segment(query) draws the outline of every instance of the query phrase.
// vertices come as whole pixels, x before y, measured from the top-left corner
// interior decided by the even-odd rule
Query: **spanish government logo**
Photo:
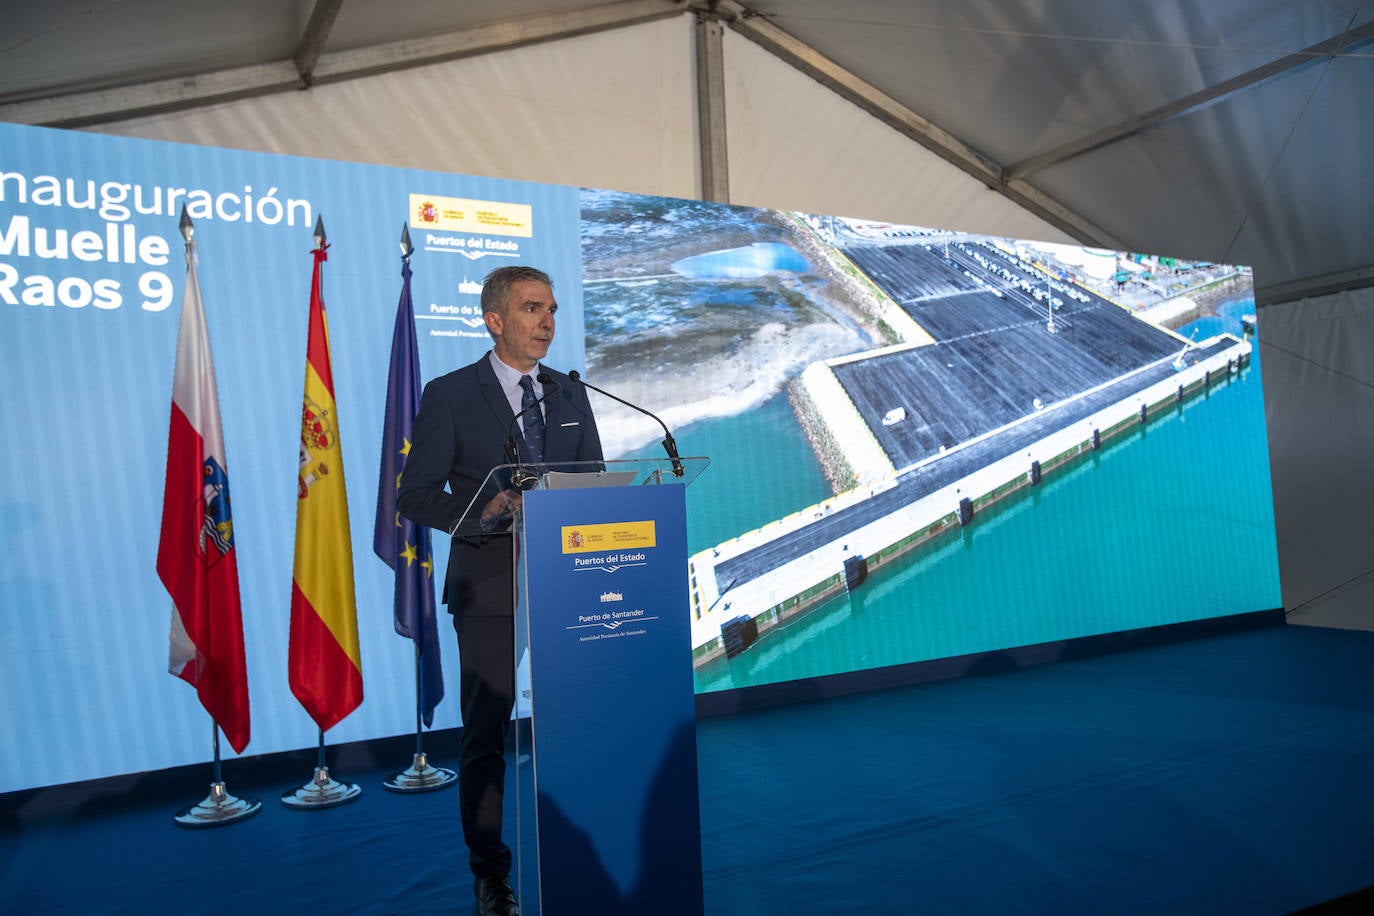
[[[533,238],[533,205],[510,201],[492,201],[413,193],[408,196],[413,226],[436,232],[462,233],[513,238]]]
[[[563,554],[651,548],[656,546],[656,529],[654,519],[644,520],[562,526],[561,533]]]

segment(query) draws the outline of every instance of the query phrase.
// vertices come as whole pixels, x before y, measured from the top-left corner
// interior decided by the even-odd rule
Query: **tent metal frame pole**
[[[1314,298],[1345,291],[1374,287],[1374,263],[1360,267],[1266,286],[1255,286],[1255,299],[1259,308],[1293,302],[1307,298]]]
[[[729,185],[724,77],[723,26],[719,18],[708,12],[698,10],[694,32],[695,54],[694,58],[700,171],[700,192],[703,200],[729,204]]]
[[[315,68],[323,51],[326,41],[344,1],[345,0],[316,0],[309,21],[297,47],[294,59],[294,63],[303,88],[308,87],[313,81]]]

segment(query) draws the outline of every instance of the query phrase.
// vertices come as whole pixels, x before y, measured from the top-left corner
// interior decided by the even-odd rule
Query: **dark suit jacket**
[[[514,415],[489,362],[488,354],[475,363],[435,379],[425,386],[397,499],[399,511],[414,522],[448,532],[460,518],[492,468],[509,462],[504,447]],[[443,599],[453,614],[510,614],[510,542],[499,536],[485,546],[468,539],[455,539],[450,553]],[[545,463],[603,460],[598,430],[583,386],[541,365],[537,371],[547,372],[560,387],[545,400]]]

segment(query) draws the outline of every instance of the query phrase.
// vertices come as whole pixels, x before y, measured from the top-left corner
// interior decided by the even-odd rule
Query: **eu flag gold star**
[[[415,546],[407,542],[404,549],[401,552],[401,557],[406,558],[408,569],[417,558],[417,554]]]

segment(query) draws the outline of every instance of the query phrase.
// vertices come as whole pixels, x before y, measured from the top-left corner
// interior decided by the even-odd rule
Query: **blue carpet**
[[[1272,627],[1025,669],[704,720],[698,728],[707,914],[912,913],[1287,913],[1374,885],[1374,633]],[[453,791],[405,797],[381,791],[380,779],[409,760],[334,760],[337,775],[365,786],[359,801],[330,811],[291,812],[276,803],[280,792],[309,778],[310,768],[258,785],[235,779],[237,760],[225,765],[231,790],[263,799],[263,813],[239,825],[198,832],[174,828],[170,813],[203,795],[209,772],[154,798],[136,776],[6,798],[0,830],[0,911],[8,913],[279,913],[472,913]],[[437,735],[429,746],[440,764],[454,757]]]
[[[1283,913],[1374,884],[1374,668],[1374,634],[1276,627],[1180,644],[754,714],[746,721],[707,721],[699,728],[707,898],[718,913],[873,912]]]

